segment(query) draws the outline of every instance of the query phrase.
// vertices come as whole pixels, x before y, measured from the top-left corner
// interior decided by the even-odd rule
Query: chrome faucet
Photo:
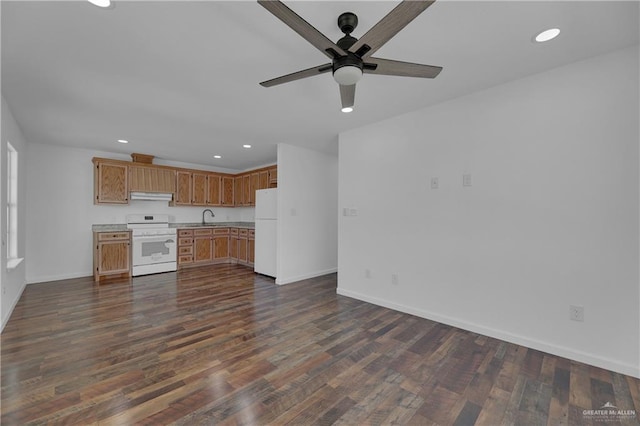
[[[215,217],[215,215],[211,209],[206,209],[203,211],[202,218],[202,223],[204,226],[205,222],[205,214],[206,212],[210,212],[212,217]]]

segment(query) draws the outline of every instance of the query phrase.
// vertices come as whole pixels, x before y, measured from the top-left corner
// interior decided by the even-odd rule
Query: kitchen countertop
[[[170,223],[169,228],[190,228],[213,227],[245,228],[253,229],[255,226],[254,222],[214,222],[202,224],[201,222],[193,222],[189,223]],[[125,224],[94,224],[92,227],[92,231],[97,232],[120,232],[129,230]]]
[[[192,223],[173,223],[169,224],[169,227],[174,228],[191,228],[214,227],[218,227],[241,228],[248,228],[252,229],[256,227],[254,222],[214,222],[202,224],[201,222],[194,222]]]

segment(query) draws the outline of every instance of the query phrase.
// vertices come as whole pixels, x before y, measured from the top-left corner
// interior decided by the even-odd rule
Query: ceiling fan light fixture
[[[107,8],[111,5],[111,1],[109,0],[87,0],[91,3],[96,6],[103,8]]]
[[[539,43],[545,42],[553,39],[557,37],[560,33],[560,29],[556,28],[552,28],[541,32],[535,36],[534,40]]]
[[[355,65],[346,65],[341,67],[334,70],[333,75],[334,79],[338,84],[343,85],[352,85],[357,83],[361,79],[363,74],[361,68]]]

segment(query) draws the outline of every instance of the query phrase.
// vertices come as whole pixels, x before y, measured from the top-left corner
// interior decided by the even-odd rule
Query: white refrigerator
[[[255,244],[254,271],[258,273],[276,278],[276,262],[277,240],[277,189],[264,189],[256,191],[255,206]]]

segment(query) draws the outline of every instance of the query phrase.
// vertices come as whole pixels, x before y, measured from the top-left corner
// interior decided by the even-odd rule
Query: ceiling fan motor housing
[[[363,62],[359,57],[350,52],[349,51],[348,55],[336,58],[333,61],[333,74],[335,81],[342,85],[352,85],[359,81],[362,76]]]
[[[347,35],[351,33],[358,25],[358,18],[354,13],[350,12],[345,12],[340,15],[337,22],[338,26],[343,33]]]

